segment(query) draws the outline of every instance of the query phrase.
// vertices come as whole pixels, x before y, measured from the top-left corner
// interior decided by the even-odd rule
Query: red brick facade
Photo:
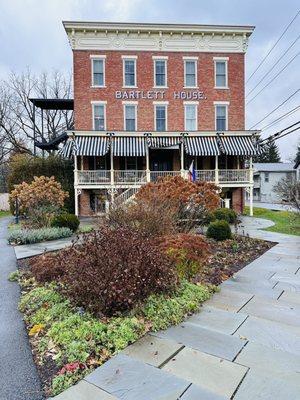
[[[74,50],[74,100],[75,130],[93,130],[91,101],[107,101],[106,110],[106,131],[120,131],[124,130],[123,104],[121,99],[115,99],[115,91],[123,90],[123,68],[122,55],[137,55],[137,89],[131,90],[142,90],[146,91],[153,90],[154,80],[153,56],[168,56],[167,65],[167,83],[168,87],[165,91],[164,101],[169,101],[168,110],[168,131],[184,131],[184,111],[183,100],[174,100],[173,91],[195,90],[193,89],[184,89],[184,64],[183,57],[198,57],[197,68],[198,83],[199,91],[203,91],[206,99],[199,101],[198,114],[198,131],[215,130],[215,101],[228,101],[228,130],[243,130],[245,117],[244,112],[244,53],[189,53],[183,52],[111,51],[96,51]],[[154,131],[154,111],[153,100],[147,99],[138,99],[137,131]],[[91,88],[91,55],[105,55],[105,88]],[[215,77],[213,57],[228,57],[228,89],[214,89],[214,83]]]

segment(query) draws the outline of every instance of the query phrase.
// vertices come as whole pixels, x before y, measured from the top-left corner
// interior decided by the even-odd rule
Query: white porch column
[[[253,170],[252,157],[250,157],[249,164],[249,178],[250,182],[249,195],[249,215],[252,216],[253,216]]]
[[[114,186],[114,165],[113,161],[114,161],[113,157],[113,153],[112,138],[109,140],[111,141],[110,146],[110,162],[111,172],[110,170],[111,174],[111,186]]]
[[[183,178],[187,177],[185,175],[184,164],[184,145],[182,140],[181,145],[181,175]]]
[[[219,183],[219,175],[218,160],[218,155],[216,155],[215,158],[215,184],[218,185]]]
[[[74,182],[75,200],[75,215],[77,216],[79,215],[78,198],[78,192],[77,188],[78,184],[78,170],[77,155],[74,154]]]
[[[149,155],[149,148],[147,144],[146,145],[146,178],[147,182],[150,182],[151,180],[150,170]]]

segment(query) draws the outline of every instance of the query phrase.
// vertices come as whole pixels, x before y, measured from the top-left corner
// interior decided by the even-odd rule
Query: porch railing
[[[112,177],[114,184],[135,185],[139,185],[147,182],[148,181],[156,181],[159,177],[174,176],[178,176],[183,173],[180,171],[151,171],[147,174],[147,170],[113,170],[113,177],[110,170],[80,170],[75,172],[75,181],[80,185],[110,185],[112,182]],[[214,182],[218,184],[243,183],[251,183],[251,169],[222,169],[218,170],[195,170],[196,180]],[[185,170],[183,176],[187,177],[189,173]]]

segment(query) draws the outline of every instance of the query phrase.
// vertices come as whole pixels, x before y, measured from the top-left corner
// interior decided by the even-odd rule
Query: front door
[[[173,171],[173,150],[162,150],[158,149],[160,150],[150,150],[150,170],[153,171]]]

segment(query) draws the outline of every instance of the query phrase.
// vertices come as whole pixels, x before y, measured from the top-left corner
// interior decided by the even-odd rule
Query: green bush
[[[224,220],[231,224],[234,224],[237,220],[237,216],[236,212],[232,209],[224,208],[219,208],[213,212],[213,216],[215,220]]]
[[[15,244],[19,245],[24,244],[31,244],[40,242],[45,241],[53,240],[72,236],[73,232],[68,228],[62,227],[64,228],[56,228],[51,228],[29,229],[23,229],[15,230],[11,231],[8,237],[8,242],[11,244]]]
[[[74,232],[77,231],[78,228],[80,223],[79,219],[76,215],[72,214],[64,213],[54,217],[51,222],[51,226],[54,227],[65,227],[70,229]]]
[[[218,221],[211,222],[207,230],[207,237],[212,238],[218,241],[226,240],[231,238],[231,230],[228,222],[224,220],[216,220]]]
[[[14,189],[14,185],[24,182],[31,183],[35,176],[44,176],[49,177],[54,176],[56,181],[62,185],[62,189],[68,192],[69,196],[66,200],[64,206],[67,212],[74,213],[74,178],[73,165],[72,161],[63,159],[60,157],[52,155],[44,158],[40,157],[34,157],[27,154],[20,155],[17,155],[11,158],[9,162],[9,172],[7,180],[9,193]],[[14,204],[11,204],[11,212],[14,212]]]

